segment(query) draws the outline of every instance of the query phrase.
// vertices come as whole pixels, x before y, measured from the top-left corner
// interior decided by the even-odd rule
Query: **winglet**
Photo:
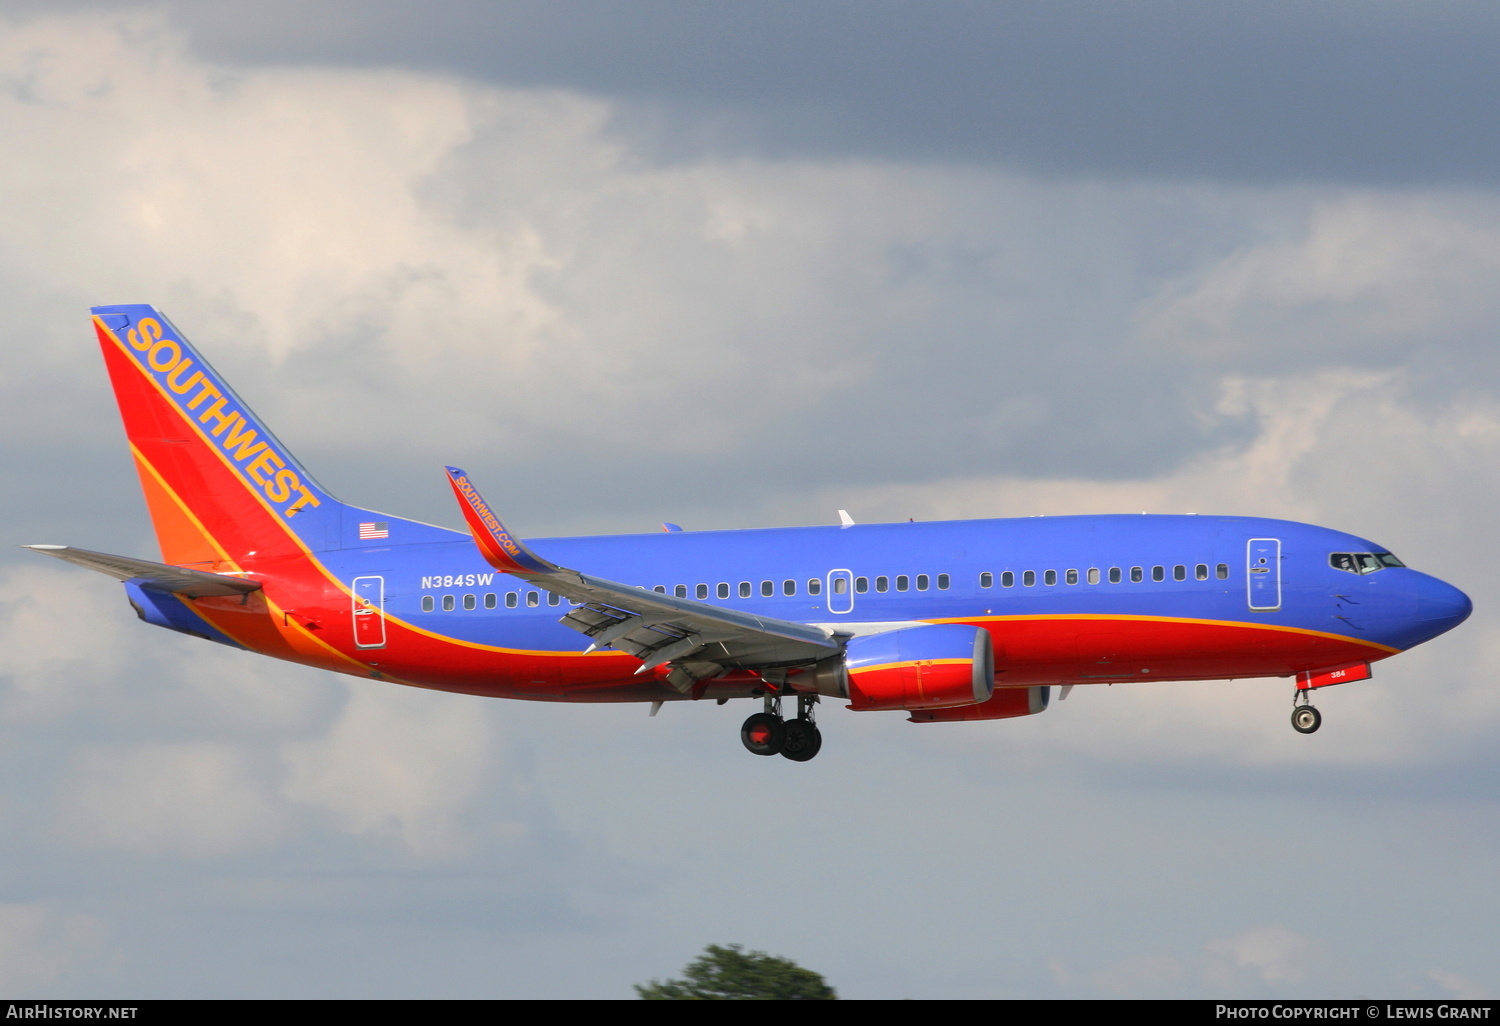
[[[465,472],[455,467],[445,467],[447,474],[464,517],[470,528],[477,547],[488,563],[502,572],[516,574],[550,573],[558,570],[557,566],[535,555],[522,543],[514,538],[473,486]]]

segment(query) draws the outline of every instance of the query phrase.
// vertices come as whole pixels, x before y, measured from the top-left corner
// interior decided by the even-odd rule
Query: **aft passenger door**
[[[1247,544],[1247,593],[1249,609],[1259,611],[1274,611],[1281,607],[1280,554],[1280,539],[1259,538],[1249,540]]]
[[[352,580],[352,615],[355,646],[359,649],[383,648],[386,642],[383,608],[383,576],[362,576]]]

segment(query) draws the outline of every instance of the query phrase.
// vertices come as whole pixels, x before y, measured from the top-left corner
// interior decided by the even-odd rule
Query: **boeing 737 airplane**
[[[814,706],[826,696],[861,711],[902,711],[917,723],[1011,718],[1043,712],[1055,686],[1236,678],[1294,678],[1292,726],[1310,734],[1321,724],[1310,690],[1370,677],[1370,664],[1442,634],[1470,615],[1469,598],[1360,537],[1301,523],[1229,516],[1114,515],[862,525],[734,531],[686,532],[521,541],[508,530],[462,469],[446,470],[469,534],[347,505],[323,489],[161,312],[147,305],[97,306],[92,317],[161,550],[161,563],[50,544],[29,548],[118,578],[141,620],[221,644],[374,680],[486,696],[565,702],[648,702],[761,698],[763,705],[742,727],[742,742],[754,754],[809,761],[822,746]]]

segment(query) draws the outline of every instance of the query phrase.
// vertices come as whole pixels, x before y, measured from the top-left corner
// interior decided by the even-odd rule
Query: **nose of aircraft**
[[[1445,582],[1433,577],[1422,575],[1416,590],[1417,600],[1417,619],[1431,638],[1461,624],[1472,613],[1472,602],[1466,594]]]

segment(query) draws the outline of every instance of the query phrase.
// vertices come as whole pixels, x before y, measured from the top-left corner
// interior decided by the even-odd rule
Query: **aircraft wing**
[[[262,588],[259,582],[241,577],[211,573],[138,559],[63,546],[41,544],[22,547],[109,575],[121,581],[136,580],[147,586],[193,598],[213,596],[244,595]]]
[[[595,648],[614,647],[643,660],[639,673],[670,664],[667,681],[684,693],[696,682],[716,676],[729,667],[757,669],[804,665],[842,652],[844,637],[821,627],[757,615],[651,591],[560,567],[536,555],[510,534],[460,469],[447,467],[449,479],[481,554],[497,569],[579,603],[559,621],[591,638]]]

